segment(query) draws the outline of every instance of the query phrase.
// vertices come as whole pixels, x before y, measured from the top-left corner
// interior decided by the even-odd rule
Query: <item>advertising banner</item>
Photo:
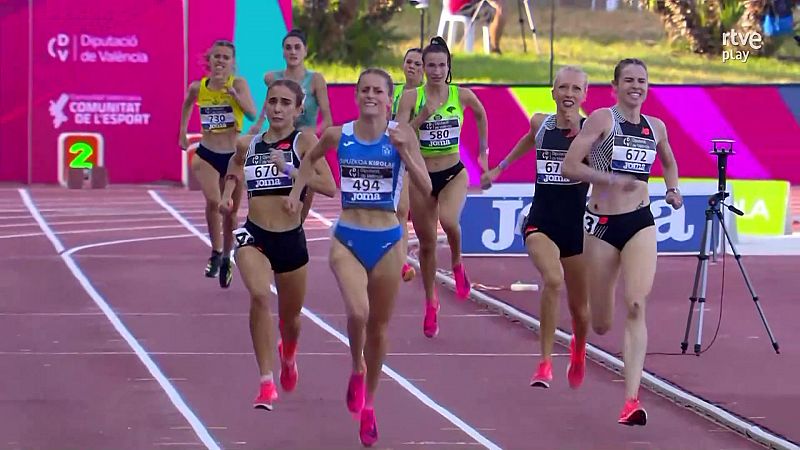
[[[107,168],[110,183],[141,183],[168,179],[181,180],[181,155],[176,149],[180,109],[185,89],[183,78],[184,62],[183,7],[181,2],[166,2],[154,0],[122,0],[111,2],[92,1],[47,0],[36,3],[33,12],[33,131],[32,182],[37,183],[54,183],[59,181],[64,162],[76,157],[63,142],[72,134],[90,134],[98,137],[105,154],[83,160],[87,165],[102,160]]]
[[[735,216],[738,233],[744,235],[779,236],[787,233],[787,226],[790,191],[790,184],[785,181],[763,180],[731,180],[731,184],[736,192],[736,200],[733,205],[743,212],[744,216]]]
[[[519,256],[527,254],[522,238],[520,228],[531,207],[534,184],[505,184],[494,186],[481,194],[468,196],[461,216],[462,238],[462,251],[464,255],[480,256],[491,255]],[[705,225],[705,213],[710,195],[716,192],[716,181],[698,181],[681,184],[684,203],[682,208],[675,210],[664,200],[664,181],[654,180],[650,182],[650,207],[655,219],[659,254],[697,254],[701,249],[702,235]],[[721,228],[714,226],[712,233],[716,233],[712,242],[721,252]],[[730,223],[731,214],[725,208],[723,212],[726,224]],[[728,226],[731,237],[735,239],[734,227]]]

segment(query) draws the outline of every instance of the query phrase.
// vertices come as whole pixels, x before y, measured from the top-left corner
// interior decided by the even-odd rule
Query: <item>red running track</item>
[[[5,374],[0,405],[0,448],[145,448],[308,449],[359,448],[356,423],[345,409],[344,396],[349,369],[349,351],[340,338],[345,329],[343,305],[327,262],[328,226],[312,217],[306,224],[312,260],[299,357],[300,381],[297,392],[281,395],[272,413],[251,409],[257,386],[257,372],[248,333],[248,298],[237,274],[229,291],[220,289],[216,280],[201,276],[210,249],[184,225],[205,231],[200,193],[160,187],[156,189],[172,214],[142,188],[111,188],[97,192],[36,188],[30,191],[31,209],[42,214],[38,225],[16,190],[0,190],[0,247],[4,259],[0,275],[4,296],[0,330],[0,366]],[[630,428],[616,425],[623,388],[620,378],[600,365],[589,364],[585,386],[573,392],[560,377],[548,392],[531,388],[526,383],[536,363],[536,335],[473,303],[460,301],[442,288],[442,333],[433,341],[422,336],[422,284],[417,280],[403,286],[390,329],[390,353],[376,402],[380,438],[377,448],[630,449],[760,449],[758,444],[647,391],[642,395],[652,419],[646,428]],[[331,220],[338,214],[335,201],[319,201],[314,209]],[[60,258],[40,224],[50,228],[66,251]],[[555,360],[558,373],[565,371],[566,361],[562,352]],[[483,278],[498,268],[482,272],[473,266],[472,277]],[[113,240],[139,241],[100,245]],[[152,360],[151,371],[141,362]],[[520,265],[519,277],[529,272]]]

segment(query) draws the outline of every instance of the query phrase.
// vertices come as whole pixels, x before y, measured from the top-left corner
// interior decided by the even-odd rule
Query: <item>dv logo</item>
[[[60,33],[48,40],[47,49],[48,53],[51,57],[59,59],[61,62],[65,62],[69,56],[69,51],[70,37],[66,34]]]

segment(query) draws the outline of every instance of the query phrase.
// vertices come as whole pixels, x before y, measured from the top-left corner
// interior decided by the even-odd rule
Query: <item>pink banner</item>
[[[651,86],[642,113],[659,117],[667,125],[671,147],[676,157],[681,178],[717,178],[717,158],[710,154],[712,137],[734,139],[736,154],[729,159],[728,176],[739,179],[782,179],[794,184],[800,183],[800,123],[794,118],[788,94],[800,90],[800,86],[783,87],[783,92],[775,86],[657,86]],[[545,87],[514,87],[481,85],[471,87],[483,104],[488,116],[489,130],[490,166],[496,166],[529,129],[529,115],[526,110],[546,112],[552,105],[531,93],[550,90]],[[469,110],[465,114],[461,145],[462,159],[470,175],[470,185],[479,186],[480,173],[476,162],[478,137],[473,114]],[[334,123],[340,124],[357,116],[353,85],[331,85],[329,89]],[[520,182],[529,183],[535,179],[535,155],[531,152],[502,173],[498,181],[507,183]],[[583,107],[588,114],[596,109],[613,105],[615,101],[611,87],[607,85],[591,85]],[[660,176],[663,170],[658,160],[653,168],[653,176]],[[333,153],[328,153],[328,157],[336,174]]]
[[[0,181],[28,182],[28,148],[27,144],[28,132],[28,89],[29,65],[27,41],[29,18],[28,1],[15,0],[8,2],[0,2],[0,66],[0,115]]]
[[[58,143],[65,133],[98,133],[104,147],[103,164],[109,168],[109,182],[114,183],[134,183],[181,179],[180,152],[175,152],[181,103],[185,92],[184,69],[183,4],[179,2],[136,0],[98,1],[46,0],[35,3],[33,15],[33,153],[32,182],[52,183],[58,179]]]
[[[208,73],[206,63],[206,54],[215,41],[223,39],[233,42],[234,38],[235,16],[235,0],[193,0],[189,2],[188,13],[188,73],[187,88],[189,83],[200,79]],[[201,129],[197,109],[193,108],[189,124],[189,133],[199,133]],[[179,122],[175,122],[175,132],[177,136]],[[173,149],[178,149],[176,143]]]

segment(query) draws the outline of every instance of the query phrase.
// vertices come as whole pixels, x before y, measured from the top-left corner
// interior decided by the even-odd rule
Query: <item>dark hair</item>
[[[300,85],[296,82],[292,80],[286,79],[279,79],[273,81],[269,84],[267,94],[269,99],[269,92],[273,87],[278,86],[284,86],[290,90],[296,96],[295,106],[298,107],[302,106],[304,99],[304,94],[302,89]]]
[[[387,86],[388,92],[390,99],[393,95],[393,91],[394,87],[393,81],[389,73],[382,69],[373,67],[371,67],[362,71],[359,76],[357,82],[357,86],[360,85],[360,82],[363,76],[369,74],[374,74],[383,77],[385,81]]]
[[[618,82],[621,72],[626,66],[631,65],[638,65],[644,68],[647,74],[647,67],[643,61],[639,59],[635,58],[627,58],[619,61],[615,67],[614,72],[614,82]]]
[[[406,52],[404,56],[404,59],[407,58],[410,53],[418,53],[422,54],[422,49],[418,47],[412,47],[414,48],[409,48]]]
[[[291,37],[295,37],[299,39],[300,39],[304,46],[307,46],[307,41],[305,33],[301,30],[296,28],[291,30],[290,30],[283,39],[282,41],[282,45],[285,45],[286,40]]]
[[[448,47],[446,42],[441,36],[436,36],[431,39],[430,43],[422,52],[423,63],[427,54],[432,53],[444,53],[447,55],[448,71],[447,76],[445,82],[449,84],[452,79],[451,66],[452,68],[451,59],[451,55]]]

